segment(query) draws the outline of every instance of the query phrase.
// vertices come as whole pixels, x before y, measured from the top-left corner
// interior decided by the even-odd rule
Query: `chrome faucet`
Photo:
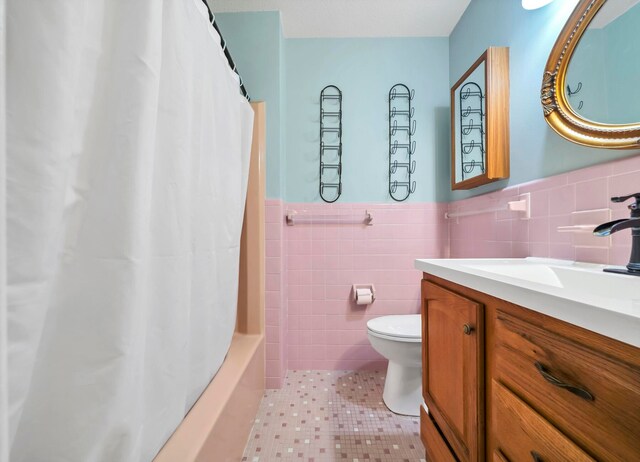
[[[610,201],[618,203],[624,202],[631,198],[635,198],[635,202],[627,206],[631,212],[630,218],[615,220],[598,226],[594,229],[593,234],[599,236],[608,236],[614,233],[622,230],[631,228],[632,238],[632,244],[630,260],[626,267],[626,270],[618,268],[605,268],[604,271],[618,273],[640,276],[640,192],[626,196],[612,197]]]

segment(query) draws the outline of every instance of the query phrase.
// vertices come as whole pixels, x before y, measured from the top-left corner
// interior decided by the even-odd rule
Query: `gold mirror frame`
[[[600,123],[588,120],[577,114],[571,107],[564,92],[566,75],[570,60],[577,45],[592,19],[607,0],[580,0],[561,32],[550,54],[545,68],[541,90],[541,101],[546,121],[558,134],[568,140],[581,145],[611,149],[640,149],[640,123],[624,124],[617,125]]]

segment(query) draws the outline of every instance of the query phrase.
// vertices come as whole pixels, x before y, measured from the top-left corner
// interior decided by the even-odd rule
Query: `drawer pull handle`
[[[474,327],[468,324],[464,324],[463,329],[463,333],[466,335],[471,335],[471,333],[475,330]]]
[[[534,462],[543,462],[543,460],[541,456],[536,452],[535,451],[531,451],[530,453]]]
[[[562,381],[548,372],[545,368],[541,363],[536,361],[535,366],[544,379],[551,384],[558,387],[563,388],[572,393],[584,399],[589,401],[593,401],[594,397],[592,394],[585,390],[576,386],[568,384]]]

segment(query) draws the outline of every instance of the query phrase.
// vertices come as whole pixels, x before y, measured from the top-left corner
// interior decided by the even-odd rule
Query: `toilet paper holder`
[[[371,300],[370,304],[374,302],[376,298],[375,293],[375,286],[372,284],[353,284],[352,287],[352,299],[357,305],[358,301],[358,289],[367,289],[370,291],[371,295]]]

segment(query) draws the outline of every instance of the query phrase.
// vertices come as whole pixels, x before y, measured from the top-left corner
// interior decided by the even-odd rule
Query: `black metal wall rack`
[[[328,85],[321,90],[320,97],[320,118],[319,193],[322,200],[328,203],[332,203],[338,200],[342,191],[342,93],[336,85]]]
[[[405,85],[399,83],[390,88],[388,100],[389,108],[389,193],[392,199],[399,202],[406,200],[416,190],[416,183],[411,176],[415,172],[416,162],[413,158],[416,148],[416,143],[413,139],[416,129],[416,122],[414,118],[415,109],[412,104],[416,92]]]

